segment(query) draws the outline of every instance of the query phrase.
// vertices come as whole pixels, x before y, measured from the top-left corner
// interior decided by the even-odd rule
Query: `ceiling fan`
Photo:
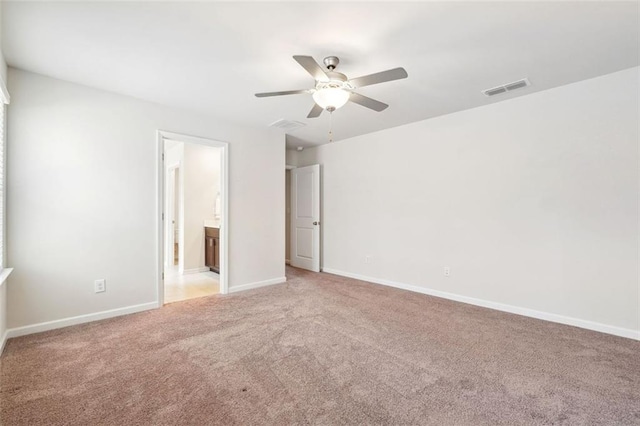
[[[292,57],[315,79],[315,88],[309,89],[262,93],[255,94],[256,97],[266,97],[299,94],[312,94],[315,104],[306,118],[316,118],[325,110],[332,112],[341,107],[350,101],[378,112],[383,111],[389,105],[354,92],[357,88],[405,78],[409,76],[403,67],[396,68],[352,79],[348,79],[344,74],[334,71],[339,63],[339,57],[329,56],[323,59],[326,70],[321,67],[311,56],[303,56],[297,55]]]

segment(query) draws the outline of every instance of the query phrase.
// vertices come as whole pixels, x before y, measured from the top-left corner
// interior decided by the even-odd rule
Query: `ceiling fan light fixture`
[[[345,105],[348,101],[351,93],[341,88],[331,87],[325,87],[317,90],[312,95],[314,100],[318,105],[324,109],[332,108],[334,109],[338,109]]]
[[[336,71],[336,67],[339,63],[339,59],[334,56],[326,57],[323,62],[326,68],[321,67],[311,56],[294,55],[293,59],[307,71],[315,79],[315,88],[308,90],[294,90],[275,92],[256,93],[255,96],[260,98],[265,97],[301,94],[312,94],[315,103],[306,118],[318,118],[325,109],[330,113],[343,106],[349,101],[378,112],[385,110],[389,105],[356,93],[356,88],[402,79],[409,77],[405,69],[400,67],[352,79],[348,79],[346,75]]]

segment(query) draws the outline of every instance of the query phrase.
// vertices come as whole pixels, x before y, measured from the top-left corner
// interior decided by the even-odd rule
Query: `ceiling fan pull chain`
[[[330,117],[330,121],[329,138],[329,142],[333,142],[332,124],[332,112],[334,111],[329,111]]]

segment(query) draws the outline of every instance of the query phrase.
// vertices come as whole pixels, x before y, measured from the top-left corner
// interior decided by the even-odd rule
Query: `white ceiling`
[[[311,88],[314,80],[292,58],[292,54],[311,55],[320,62],[327,55],[338,55],[342,61],[338,69],[351,78],[400,66],[408,70],[408,79],[361,88],[358,92],[391,105],[381,114],[350,103],[333,114],[333,134],[337,140],[482,105],[613,72],[638,65],[638,2],[509,2],[343,3],[339,2],[251,3],[116,2],[44,3],[2,1],[2,45],[7,62],[14,67],[147,100],[209,114],[231,122],[259,128],[282,118],[307,123],[306,127],[290,132],[287,147],[316,145],[328,142],[329,116],[326,112],[318,119],[305,119],[313,104],[310,94],[257,99],[256,92]],[[479,91],[528,76],[533,86],[508,94],[487,98]]]

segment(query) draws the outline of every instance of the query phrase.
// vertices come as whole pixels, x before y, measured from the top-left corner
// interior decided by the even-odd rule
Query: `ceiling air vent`
[[[291,131],[305,126],[305,123],[302,123],[297,121],[282,119],[280,119],[270,124],[269,127],[273,127],[281,129],[285,131]]]
[[[518,89],[529,86],[531,84],[527,78],[525,78],[520,80],[503,85],[481,91],[484,95],[489,97],[510,91]]]
[[[501,93],[505,93],[506,91],[507,90],[503,87],[497,87],[499,88],[489,89],[484,91],[485,95],[488,96],[493,96]]]

